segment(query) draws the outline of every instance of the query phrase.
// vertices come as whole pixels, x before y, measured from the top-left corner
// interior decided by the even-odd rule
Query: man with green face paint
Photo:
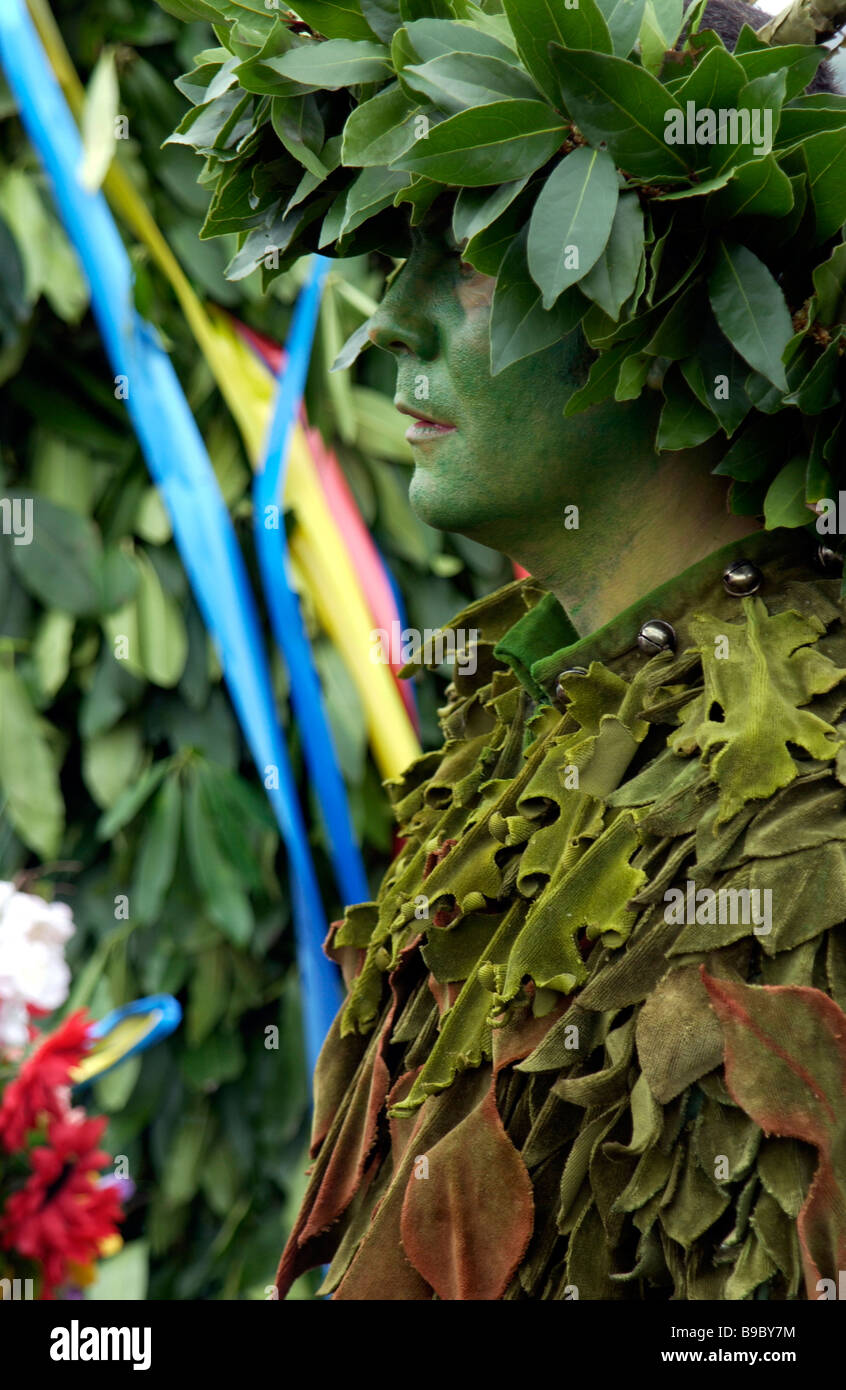
[[[524,0],[429,5],[295,6],[315,34],[239,20],[228,35],[246,93],[281,80],[273,129],[309,163],[282,117],[321,122],[323,181],[313,169],[271,205],[290,257],[327,244],[346,254],[376,246],[409,254],[367,332],[397,359],[397,407],[412,417],[412,505],[429,525],[461,532],[518,560],[532,575],[469,607],[449,627],[465,644],[441,716],[445,742],[388,785],[403,845],[373,902],[351,906],[326,943],[349,989],[317,1065],[310,1183],[277,1272],[281,1296],[304,1269],[328,1264],[322,1292],[340,1300],[799,1299],[835,1296],[846,1253],[846,633],[836,548],[813,525],[840,476],[842,353],[846,300],[844,100],[817,71],[826,21],[800,4],[771,49],[753,32],[766,18],[733,0],[696,7],[660,42],[619,6],[583,0],[578,11]],[[754,159],[724,121],[716,146],[678,158],[662,139],[664,116],[695,111],[776,112],[776,145]],[[222,165],[221,190],[254,180],[259,144],[250,131]]]
[[[727,513],[725,481],[711,474],[721,452],[719,445],[657,455],[653,444],[660,411],[655,391],[630,402],[605,401],[588,414],[562,419],[565,404],[585,381],[590,353],[578,328],[556,345],[521,360],[494,378],[490,370],[490,314],[496,280],[463,263],[450,229],[451,199],[434,209],[414,237],[414,250],[371,323],[370,340],[395,355],[397,364],[396,407],[414,418],[407,436],[416,456],[409,497],[418,515],[432,527],[460,532],[515,559],[559,598],[580,633],[594,629],[642,594],[645,575],[651,588],[728,541],[748,535],[754,522]]]

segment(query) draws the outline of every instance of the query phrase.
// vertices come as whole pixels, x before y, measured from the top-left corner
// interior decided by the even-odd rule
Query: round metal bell
[[[817,550],[816,555],[817,562],[820,568],[825,571],[831,573],[836,573],[842,571],[844,560],[844,556],[829,546],[824,544],[820,544]]]
[[[675,631],[669,623],[658,619],[652,619],[643,624],[637,636],[637,644],[641,651],[650,656],[666,651],[675,651],[676,643],[676,636]]]
[[[740,597],[752,595],[757,592],[763,581],[763,575],[760,569],[750,561],[741,558],[729,565],[723,575],[723,583],[726,590],[730,595]]]
[[[576,666],[577,667],[567,668],[559,673],[555,689],[555,700],[560,704],[567,700],[567,692],[562,682],[564,677],[575,674],[582,675],[587,675],[587,668]]]

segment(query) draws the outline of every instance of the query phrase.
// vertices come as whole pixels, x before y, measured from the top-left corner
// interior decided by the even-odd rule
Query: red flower
[[[68,1017],[54,1033],[46,1037],[30,1058],[23,1063],[18,1077],[7,1086],[0,1107],[0,1143],[9,1153],[22,1148],[27,1133],[38,1126],[42,1114],[58,1118],[68,1113],[67,1097],[61,1092],[69,1083],[71,1071],[77,1065],[86,1049],[88,1030],[92,1026],[83,1009]]]
[[[110,1162],[109,1155],[96,1147],[108,1122],[102,1117],[91,1119],[55,1119],[50,1122],[46,1146],[35,1147],[29,1155],[33,1171],[25,1186],[8,1198],[0,1224],[0,1246],[39,1263],[42,1271],[42,1297],[50,1299],[55,1289],[67,1280],[70,1264],[87,1265],[98,1257],[102,1243],[116,1234],[116,1225],[123,1215],[115,1186],[98,1184],[99,1174]]]

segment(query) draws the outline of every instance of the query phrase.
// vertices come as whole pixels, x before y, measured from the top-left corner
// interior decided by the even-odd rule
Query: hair
[[[741,0],[711,0],[706,6],[700,28],[711,29],[721,38],[728,49],[732,50],[745,24],[757,31],[774,16],[757,6],[748,4]],[[832,92],[837,93],[841,90],[833,77],[830,64],[824,61],[820,65],[814,78],[807,88],[807,93]],[[676,46],[681,47],[686,38],[687,29],[686,25]],[[695,0],[684,0],[684,10],[688,10]]]

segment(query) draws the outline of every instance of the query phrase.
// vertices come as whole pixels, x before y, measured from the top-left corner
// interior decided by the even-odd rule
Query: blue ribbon
[[[321,951],[326,922],[295,784],[278,720],[255,601],[231,522],[203,442],[171,362],[152,327],[141,319],[134,307],[130,262],[103,195],[86,191],[77,178],[83,154],[79,133],[22,0],[0,0],[0,57],[25,127],[51,180],[58,209],[90,284],[93,308],[114,373],[127,377],[128,410],[151,474],[167,506],[181,557],[214,645],[244,734],[269,796],[288,852],[298,966],[300,971],[308,1063],[313,1070],[320,1047],[343,997],[339,973]]]
[[[330,263],[323,257],[315,257],[310,276],[297,299],[287,342],[287,360],[280,369],[277,393],[262,465],[255,478],[253,490],[254,535],[265,598],[275,637],[290,670],[291,698],[302,739],[308,770],[316,789],[326,829],[330,856],[343,903],[359,902],[370,897],[367,879],[351,822],[348,801],[297,596],[289,577],[285,531],[281,516],[286,464],[297,413],[305,386],[320,301]],[[266,525],[269,518],[278,519],[275,527]],[[325,556],[325,562],[331,566],[332,556]]]

